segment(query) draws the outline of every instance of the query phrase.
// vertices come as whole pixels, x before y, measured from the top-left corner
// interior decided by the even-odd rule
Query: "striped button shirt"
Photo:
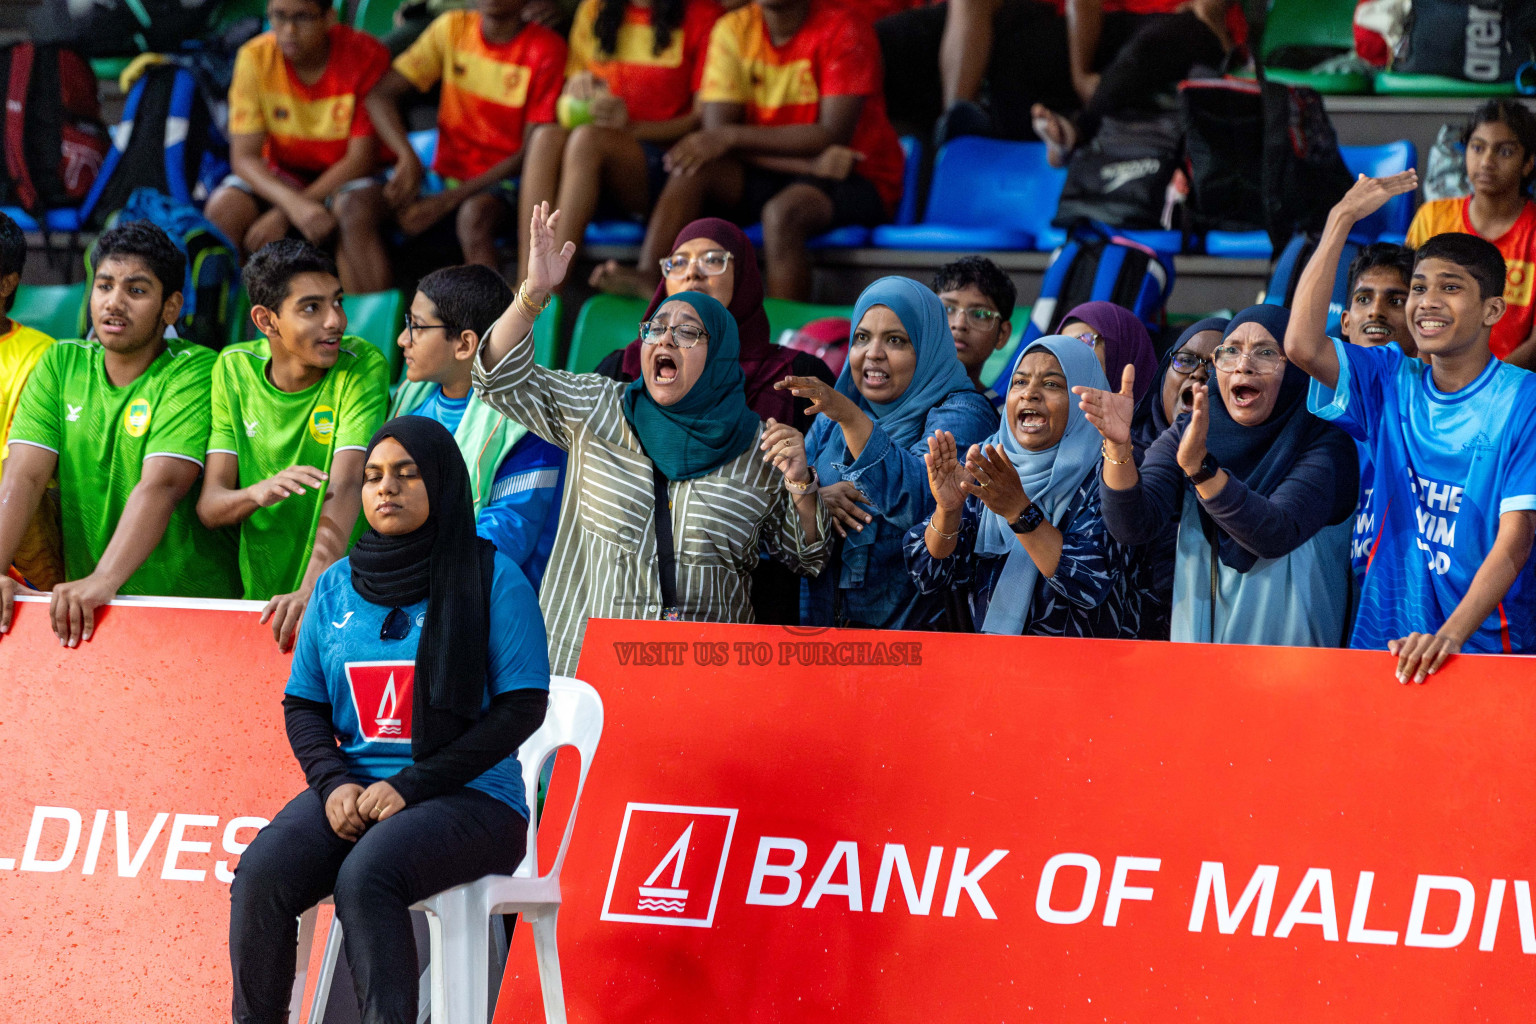
[[[570,454],[558,533],[539,596],[549,634],[552,672],[574,674],[588,618],[660,618],[662,604],[654,523],[653,467],[621,407],[625,385],[593,374],[574,374],[534,365],[532,342],[524,338],[496,367],[487,370],[476,359],[473,382],[483,401]],[[669,484],[680,618],[699,621],[752,622],[749,579],[762,547],[793,571],[814,578],[827,562],[826,513],[818,504],[819,540],[807,539],[780,473],[762,460],[757,445],[761,430],[746,452],[703,477]]]

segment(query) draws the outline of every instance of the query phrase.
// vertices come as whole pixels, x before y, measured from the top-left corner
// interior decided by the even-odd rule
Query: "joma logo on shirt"
[[[144,399],[134,399],[126,408],[123,421],[124,428],[129,435],[136,438],[144,435],[148,430],[152,416],[152,409],[150,403]]]
[[[369,742],[394,743],[409,743],[411,739],[414,662],[353,662],[346,664],[345,671],[361,735]]]
[[[308,429],[311,436],[317,443],[324,445],[330,444],[335,428],[335,410],[326,404],[314,409],[310,418]]]

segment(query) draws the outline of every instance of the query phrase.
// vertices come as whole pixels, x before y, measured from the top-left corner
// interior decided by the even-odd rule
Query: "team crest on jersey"
[[[130,402],[125,411],[123,422],[124,428],[129,435],[136,438],[144,435],[150,426],[152,415],[152,406],[146,399],[139,398]]]
[[[381,661],[377,662],[350,662],[345,665],[345,672],[361,735],[368,742],[391,743],[410,743],[411,739],[414,662]]]
[[[314,409],[311,416],[308,429],[311,436],[317,443],[324,445],[330,445],[335,429],[335,412],[333,408],[327,405],[321,405]]]

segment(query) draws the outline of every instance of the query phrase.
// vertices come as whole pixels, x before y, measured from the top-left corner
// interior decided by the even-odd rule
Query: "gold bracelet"
[[[1106,438],[1101,445],[1101,451],[1105,460],[1114,465],[1124,465],[1133,461],[1134,451],[1126,459],[1122,460],[1114,458],[1110,453],[1108,447],[1108,441]]]
[[[959,530],[953,533],[945,533],[939,530],[933,521],[933,517],[931,515],[925,525],[940,537],[945,540],[955,540],[959,535]]]
[[[520,285],[515,297],[522,313],[530,320],[536,320],[548,307],[553,300],[553,293],[548,294],[541,305],[534,304],[526,292],[526,281]]]

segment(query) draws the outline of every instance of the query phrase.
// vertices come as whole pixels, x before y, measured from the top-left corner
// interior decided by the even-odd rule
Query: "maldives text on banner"
[[[259,828],[305,784],[285,739],[280,701],[290,658],[278,654],[269,628],[258,624],[260,604],[209,602],[194,610],[138,600],[106,609],[93,640],[71,651],[60,647],[50,628],[47,603],[19,603],[12,631],[0,639],[0,718],[6,770],[0,797],[0,987],[6,1006],[0,1019],[99,1024],[146,1021],[197,1024],[228,1018],[231,994],[227,947],[230,868]]]
[[[592,621],[578,673],[603,694],[606,726],[563,877],[560,956],[572,1021],[1190,1021],[1528,1020],[1536,1003],[1536,931],[1530,886],[1536,879],[1536,661],[1504,657],[1459,657],[1425,686],[1398,685],[1390,656],[1380,653],[716,626],[687,623]],[[525,935],[517,939],[496,1021],[530,1020],[537,986]]]

